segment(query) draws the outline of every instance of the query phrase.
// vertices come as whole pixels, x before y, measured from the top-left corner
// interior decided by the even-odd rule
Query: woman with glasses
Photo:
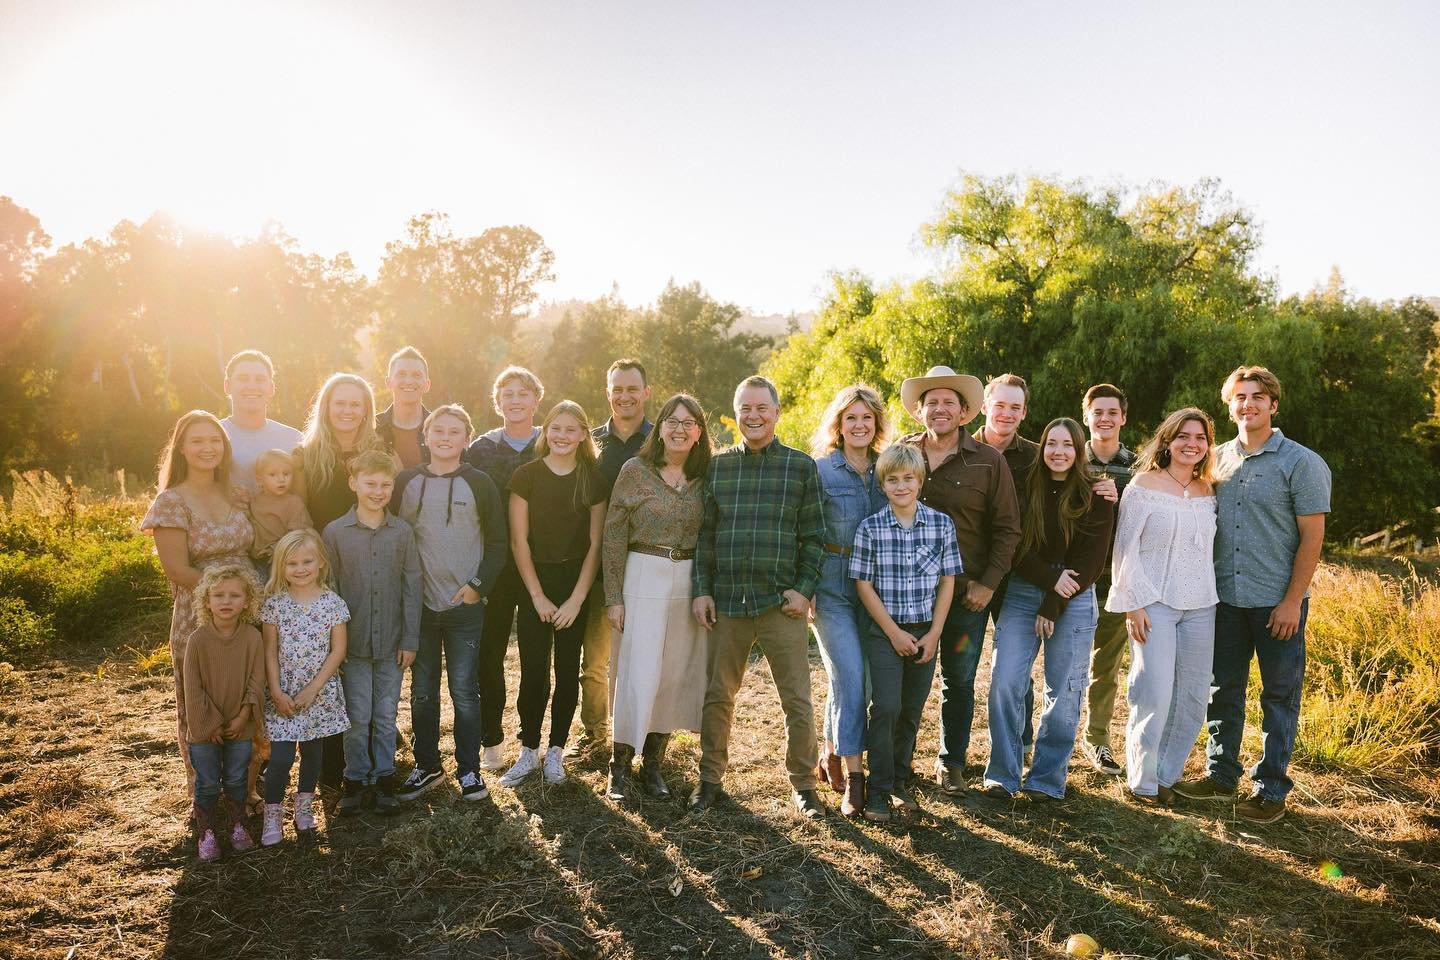
[[[614,637],[611,661],[613,742],[607,795],[615,802],[629,797],[631,767],[637,745],[642,745],[641,786],[654,797],[671,796],[659,769],[674,729],[699,730],[706,687],[706,655],[702,631],[691,614],[691,570],[702,517],[703,487],[712,447],[703,411],[695,398],[678,393],[663,404],[653,430],[635,458],[624,463],[612,491],[602,542],[605,602]]]

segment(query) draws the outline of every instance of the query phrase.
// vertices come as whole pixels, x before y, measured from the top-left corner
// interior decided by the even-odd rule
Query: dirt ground
[[[1268,828],[1236,822],[1225,805],[1154,812],[1125,801],[1120,784],[1075,761],[1066,802],[1033,808],[971,794],[953,800],[924,785],[919,819],[887,827],[845,821],[827,792],[833,815],[819,824],[803,821],[787,805],[781,712],[763,660],[754,663],[738,708],[727,802],[697,820],[682,819],[681,804],[648,801],[620,809],[603,797],[603,757],[577,762],[565,784],[506,790],[491,780],[491,800],[464,804],[449,781],[392,819],[367,815],[322,827],[317,840],[199,866],[186,830],[182,767],[173,740],[173,698],[167,669],[143,661],[164,635],[159,621],[122,645],[66,650],[44,667],[11,675],[0,698],[0,957],[90,958],[527,957],[683,958],[1052,957],[1071,933],[1089,933],[1114,957],[1440,958],[1440,772],[1383,780],[1299,770],[1290,815]],[[680,735],[666,771],[674,787],[692,785],[698,752],[695,737]],[[934,757],[936,697],[931,698],[916,763]],[[971,760],[982,761],[988,745],[982,698]],[[818,657],[813,672],[817,709],[824,696]]]

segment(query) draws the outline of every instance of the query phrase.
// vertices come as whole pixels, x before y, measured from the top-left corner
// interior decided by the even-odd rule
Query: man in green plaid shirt
[[[735,697],[743,681],[749,651],[757,641],[768,662],[784,708],[787,732],[786,764],[796,808],[811,819],[825,815],[814,788],[818,758],[809,673],[808,609],[819,579],[825,536],[817,469],[811,457],[779,442],[774,433],[780,410],[777,391],[771,381],[755,375],[738,385],[733,404],[743,443],[717,454],[711,461],[705,497],[705,508],[692,575],[694,617],[709,632],[707,668],[708,684],[702,716],[700,783],[690,802],[693,812],[703,812],[719,798],[726,768]]]

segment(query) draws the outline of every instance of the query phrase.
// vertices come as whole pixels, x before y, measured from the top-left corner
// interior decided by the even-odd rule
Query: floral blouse
[[[666,483],[655,468],[637,458],[633,458],[624,464],[612,490],[602,539],[602,560],[605,601],[607,606],[623,603],[623,591],[629,543],[639,543],[693,550],[697,544],[703,513],[703,479],[690,480],[680,491]]]

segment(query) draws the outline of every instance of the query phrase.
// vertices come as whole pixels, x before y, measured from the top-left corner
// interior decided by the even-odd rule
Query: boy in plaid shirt
[[[917,501],[925,476],[924,455],[913,445],[897,444],[883,451],[876,462],[876,477],[888,500],[887,507],[862,521],[856,531],[848,572],[871,619],[864,632],[864,650],[870,671],[871,693],[867,738],[870,778],[863,816],[874,822],[889,822],[892,794],[906,813],[918,808],[908,788],[917,730],[934,675],[937,646],[953,596],[955,577],[963,569],[954,524],[948,516]]]

